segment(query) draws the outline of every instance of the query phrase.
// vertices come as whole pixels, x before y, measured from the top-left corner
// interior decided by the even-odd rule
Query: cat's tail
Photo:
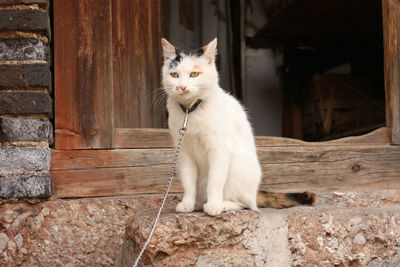
[[[296,193],[275,193],[263,191],[258,191],[257,198],[257,206],[261,208],[276,208],[278,209],[287,208],[300,205],[311,205],[315,202],[316,198],[315,194],[310,192]]]

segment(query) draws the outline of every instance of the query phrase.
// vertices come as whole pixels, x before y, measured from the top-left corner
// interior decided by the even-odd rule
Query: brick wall
[[[52,126],[50,121],[52,117],[51,78],[50,66],[51,62],[50,43],[51,36],[48,7],[48,0],[0,0],[0,198],[47,197],[51,195],[51,179],[49,174],[50,156],[49,146],[52,142]]]

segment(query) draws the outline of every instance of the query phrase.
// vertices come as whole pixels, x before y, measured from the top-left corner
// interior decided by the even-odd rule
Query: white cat
[[[175,145],[179,138],[179,130],[182,126],[185,115],[185,109],[194,109],[190,113],[185,138],[180,157],[179,168],[179,173],[184,192],[183,200],[176,207],[176,212],[191,212],[203,208],[204,212],[213,216],[217,215],[224,211],[236,210],[244,208],[258,210],[258,206],[265,206],[281,208],[302,204],[311,204],[315,197],[312,193],[277,194],[258,191],[262,175],[261,169],[256,152],[256,148],[252,129],[242,106],[234,97],[223,91],[220,87],[218,74],[215,63],[217,48],[217,40],[215,39],[205,46],[196,50],[183,50],[176,48],[166,40],[162,39],[164,62],[162,70],[162,85],[168,96],[167,107],[169,114],[169,129]]]

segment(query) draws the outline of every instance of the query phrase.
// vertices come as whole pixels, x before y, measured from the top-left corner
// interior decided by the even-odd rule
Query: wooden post
[[[384,45],[385,80],[386,102],[386,118],[387,126],[390,130],[391,136],[391,143],[393,144],[400,145],[400,0],[382,0],[383,23]]]

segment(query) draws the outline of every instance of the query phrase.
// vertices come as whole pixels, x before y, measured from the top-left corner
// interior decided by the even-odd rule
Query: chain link
[[[176,174],[180,151],[181,151],[184,137],[187,129],[188,115],[189,111],[187,109],[185,113],[185,118],[183,123],[183,127],[179,130],[179,134],[180,136],[178,142],[176,146],[175,153],[173,159],[173,165],[172,169],[170,173],[168,184],[164,192],[160,207],[153,223],[153,225],[145,242],[133,265],[133,267],[137,267],[138,264],[144,252],[150,241],[155,229],[159,219],[167,197],[173,180]]]

